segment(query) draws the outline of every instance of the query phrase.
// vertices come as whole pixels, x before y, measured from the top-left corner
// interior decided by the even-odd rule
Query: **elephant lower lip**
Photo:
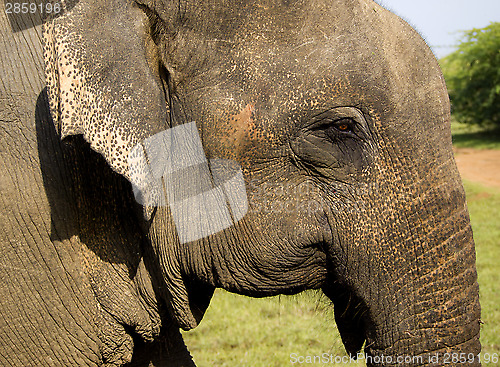
[[[341,338],[347,352],[351,355],[355,355],[360,352],[366,339],[366,330],[364,316],[367,312],[367,308],[365,304],[354,295],[348,288],[341,285],[334,279],[328,279],[322,289],[324,293],[333,303],[335,319]]]

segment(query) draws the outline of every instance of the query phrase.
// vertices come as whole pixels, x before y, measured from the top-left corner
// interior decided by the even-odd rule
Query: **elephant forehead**
[[[314,114],[335,106],[348,105],[365,106],[368,110],[376,111],[382,122],[395,124],[418,120],[430,120],[434,116],[445,116],[449,108],[445,85],[436,59],[419,34],[401,19],[372,2],[357,2],[357,6],[336,19],[332,8],[322,13],[314,12],[313,24],[294,30],[288,28],[289,36],[286,40],[281,37],[261,37],[260,41],[243,41],[254,46],[242,53],[244,60],[237,61],[247,69],[241,72],[248,76],[248,89],[258,96],[272,116],[279,112],[294,116],[304,111]],[[273,33],[281,34],[282,30],[277,26]]]
[[[360,97],[374,104],[392,105],[386,98],[399,98],[403,95],[429,90],[428,86],[439,77],[437,64],[430,66],[428,60],[433,58],[422,40],[406,23],[373,2],[350,2],[352,6],[339,10],[340,0],[324,8],[305,9],[298,17],[302,23],[296,21],[286,22],[290,14],[278,15],[271,11],[240,27],[238,34],[228,41],[221,43],[219,53],[223,56],[221,77],[233,82],[232,88],[242,90],[247,100],[254,100],[262,108],[267,108],[269,113],[306,109],[314,113],[313,109],[330,108],[332,104],[361,103]]]

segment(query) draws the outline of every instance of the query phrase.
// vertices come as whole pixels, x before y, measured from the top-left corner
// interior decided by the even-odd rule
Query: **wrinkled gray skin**
[[[203,317],[215,287],[256,297],[295,293],[309,288],[322,289],[334,304],[337,325],[349,354],[363,349],[371,356],[421,356],[424,365],[435,352],[479,353],[479,306],[474,245],[463,190],[451,149],[448,96],[437,62],[419,35],[398,18],[369,0],[237,1],[224,3],[213,1],[83,1],[67,4],[62,14],[46,21],[43,36],[39,25],[16,33],[1,13],[0,176],[0,365],[124,365],[191,365],[190,358],[177,328],[193,329]],[[248,214],[233,227],[196,242],[180,245],[167,207],[142,207],[134,201],[127,158],[133,146],[162,130],[195,120],[208,158],[232,159],[242,166],[250,207]],[[43,62],[49,88],[44,89]],[[44,39],[44,61],[39,40]]]

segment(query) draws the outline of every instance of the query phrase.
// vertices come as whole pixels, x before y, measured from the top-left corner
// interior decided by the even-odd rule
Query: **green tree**
[[[464,123],[483,124],[492,124],[500,125],[500,23],[495,22],[484,28],[465,31],[456,51],[441,60],[441,64],[449,90],[453,113],[457,120]]]

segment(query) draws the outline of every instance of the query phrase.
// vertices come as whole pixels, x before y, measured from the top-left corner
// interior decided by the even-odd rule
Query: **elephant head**
[[[195,327],[203,315],[215,287],[255,297],[297,293],[306,289],[322,289],[334,304],[337,324],[347,351],[354,354],[363,347],[370,356],[414,355],[425,358],[436,353],[454,352],[479,353],[479,306],[474,245],[463,189],[453,156],[449,123],[449,104],[445,84],[436,60],[419,35],[403,21],[370,0],[236,1],[145,0],[127,1],[80,0],[66,4],[61,13],[46,22],[44,31],[47,83],[53,118],[61,137],[81,134],[93,150],[101,154],[111,169],[133,183],[137,177],[129,156],[160,133],[195,122],[194,140],[200,142],[204,167],[213,175],[212,161],[221,160],[234,163],[244,185],[246,209],[231,225],[189,241],[180,241],[171,205],[138,204],[138,217],[150,254],[145,261],[158,297],[168,304],[171,316],[185,329]],[[196,212],[187,212],[184,219],[195,218]],[[219,211],[208,222],[216,221]]]

